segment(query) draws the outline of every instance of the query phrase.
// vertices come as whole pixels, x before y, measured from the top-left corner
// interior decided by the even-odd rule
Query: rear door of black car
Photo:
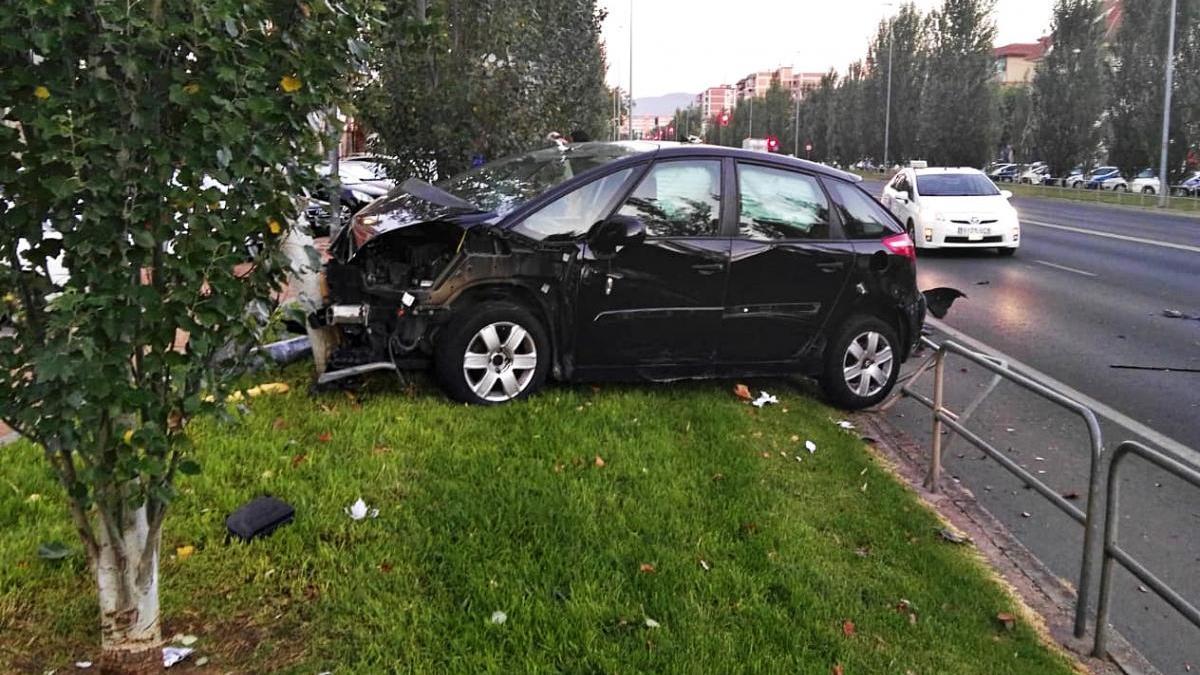
[[[717,359],[725,364],[793,361],[800,356],[821,330],[847,283],[854,258],[854,247],[844,239],[821,182],[813,175],[781,167],[739,160],[737,164],[737,230],[731,242],[731,263]]]
[[[627,245],[609,257],[585,256],[576,304],[575,364],[580,368],[663,367],[682,373],[700,373],[711,365],[721,318],[728,265],[729,237],[722,233],[723,164],[720,158],[692,157],[656,161],[618,208],[617,213],[639,218],[646,227],[646,239],[640,243]]]

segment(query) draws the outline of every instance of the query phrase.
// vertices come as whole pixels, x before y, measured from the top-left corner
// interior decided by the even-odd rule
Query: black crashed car
[[[434,185],[412,179],[357,213],[331,243],[332,258],[324,268],[330,303],[308,319],[315,326],[336,326],[340,335],[320,382],[374,370],[432,368],[448,394],[461,402],[492,404],[520,398],[538,390],[547,380],[673,379],[798,373],[816,377],[832,402],[849,409],[870,406],[887,395],[919,335],[926,306],[916,287],[914,247],[899,223],[848,174],[814,163],[775,155],[713,146],[624,142],[579,144],[539,150],[490,163]]]

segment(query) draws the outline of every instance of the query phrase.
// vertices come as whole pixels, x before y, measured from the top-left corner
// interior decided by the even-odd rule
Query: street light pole
[[[1175,21],[1176,15],[1176,0],[1171,0],[1169,20],[1169,27],[1166,58],[1164,102],[1162,129],[1160,163],[1160,185],[1158,207],[1163,208],[1167,207],[1168,178],[1168,156],[1170,113],[1170,109],[1172,93]]]
[[[885,129],[883,155],[883,168],[886,172],[889,166],[888,159],[888,155],[890,140],[890,107],[892,80],[893,44],[893,31],[894,17],[889,17],[888,24],[888,64],[885,111]]]
[[[633,141],[633,118],[634,102],[632,94],[633,92],[633,0],[630,0],[629,9],[629,87],[628,91],[629,101],[629,111],[628,130],[629,140]]]
[[[800,99],[799,85],[793,80],[793,96],[795,100],[794,141],[794,149],[793,156],[798,157],[799,141],[799,121]]]

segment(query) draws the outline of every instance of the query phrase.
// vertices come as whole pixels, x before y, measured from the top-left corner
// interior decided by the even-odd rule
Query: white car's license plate
[[[972,226],[970,227],[959,227],[958,232],[959,236],[966,236],[970,239],[977,239],[990,234],[990,228],[983,226],[976,227]]]

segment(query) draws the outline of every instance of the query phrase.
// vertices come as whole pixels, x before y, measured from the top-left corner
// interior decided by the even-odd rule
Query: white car
[[[1049,172],[1049,166],[1040,163],[1036,163],[1019,176],[1018,182],[1023,184],[1042,185],[1044,178]]]
[[[885,185],[880,201],[903,223],[918,248],[996,248],[1001,255],[1013,255],[1020,245],[1020,226],[1017,212],[1008,201],[1013,194],[1006,190],[998,190],[988,177],[979,169],[942,167],[921,169],[906,168]]]
[[[1154,169],[1147,168],[1138,173],[1130,183],[1128,189],[1133,192],[1152,195],[1157,193],[1159,189],[1159,177]]]

